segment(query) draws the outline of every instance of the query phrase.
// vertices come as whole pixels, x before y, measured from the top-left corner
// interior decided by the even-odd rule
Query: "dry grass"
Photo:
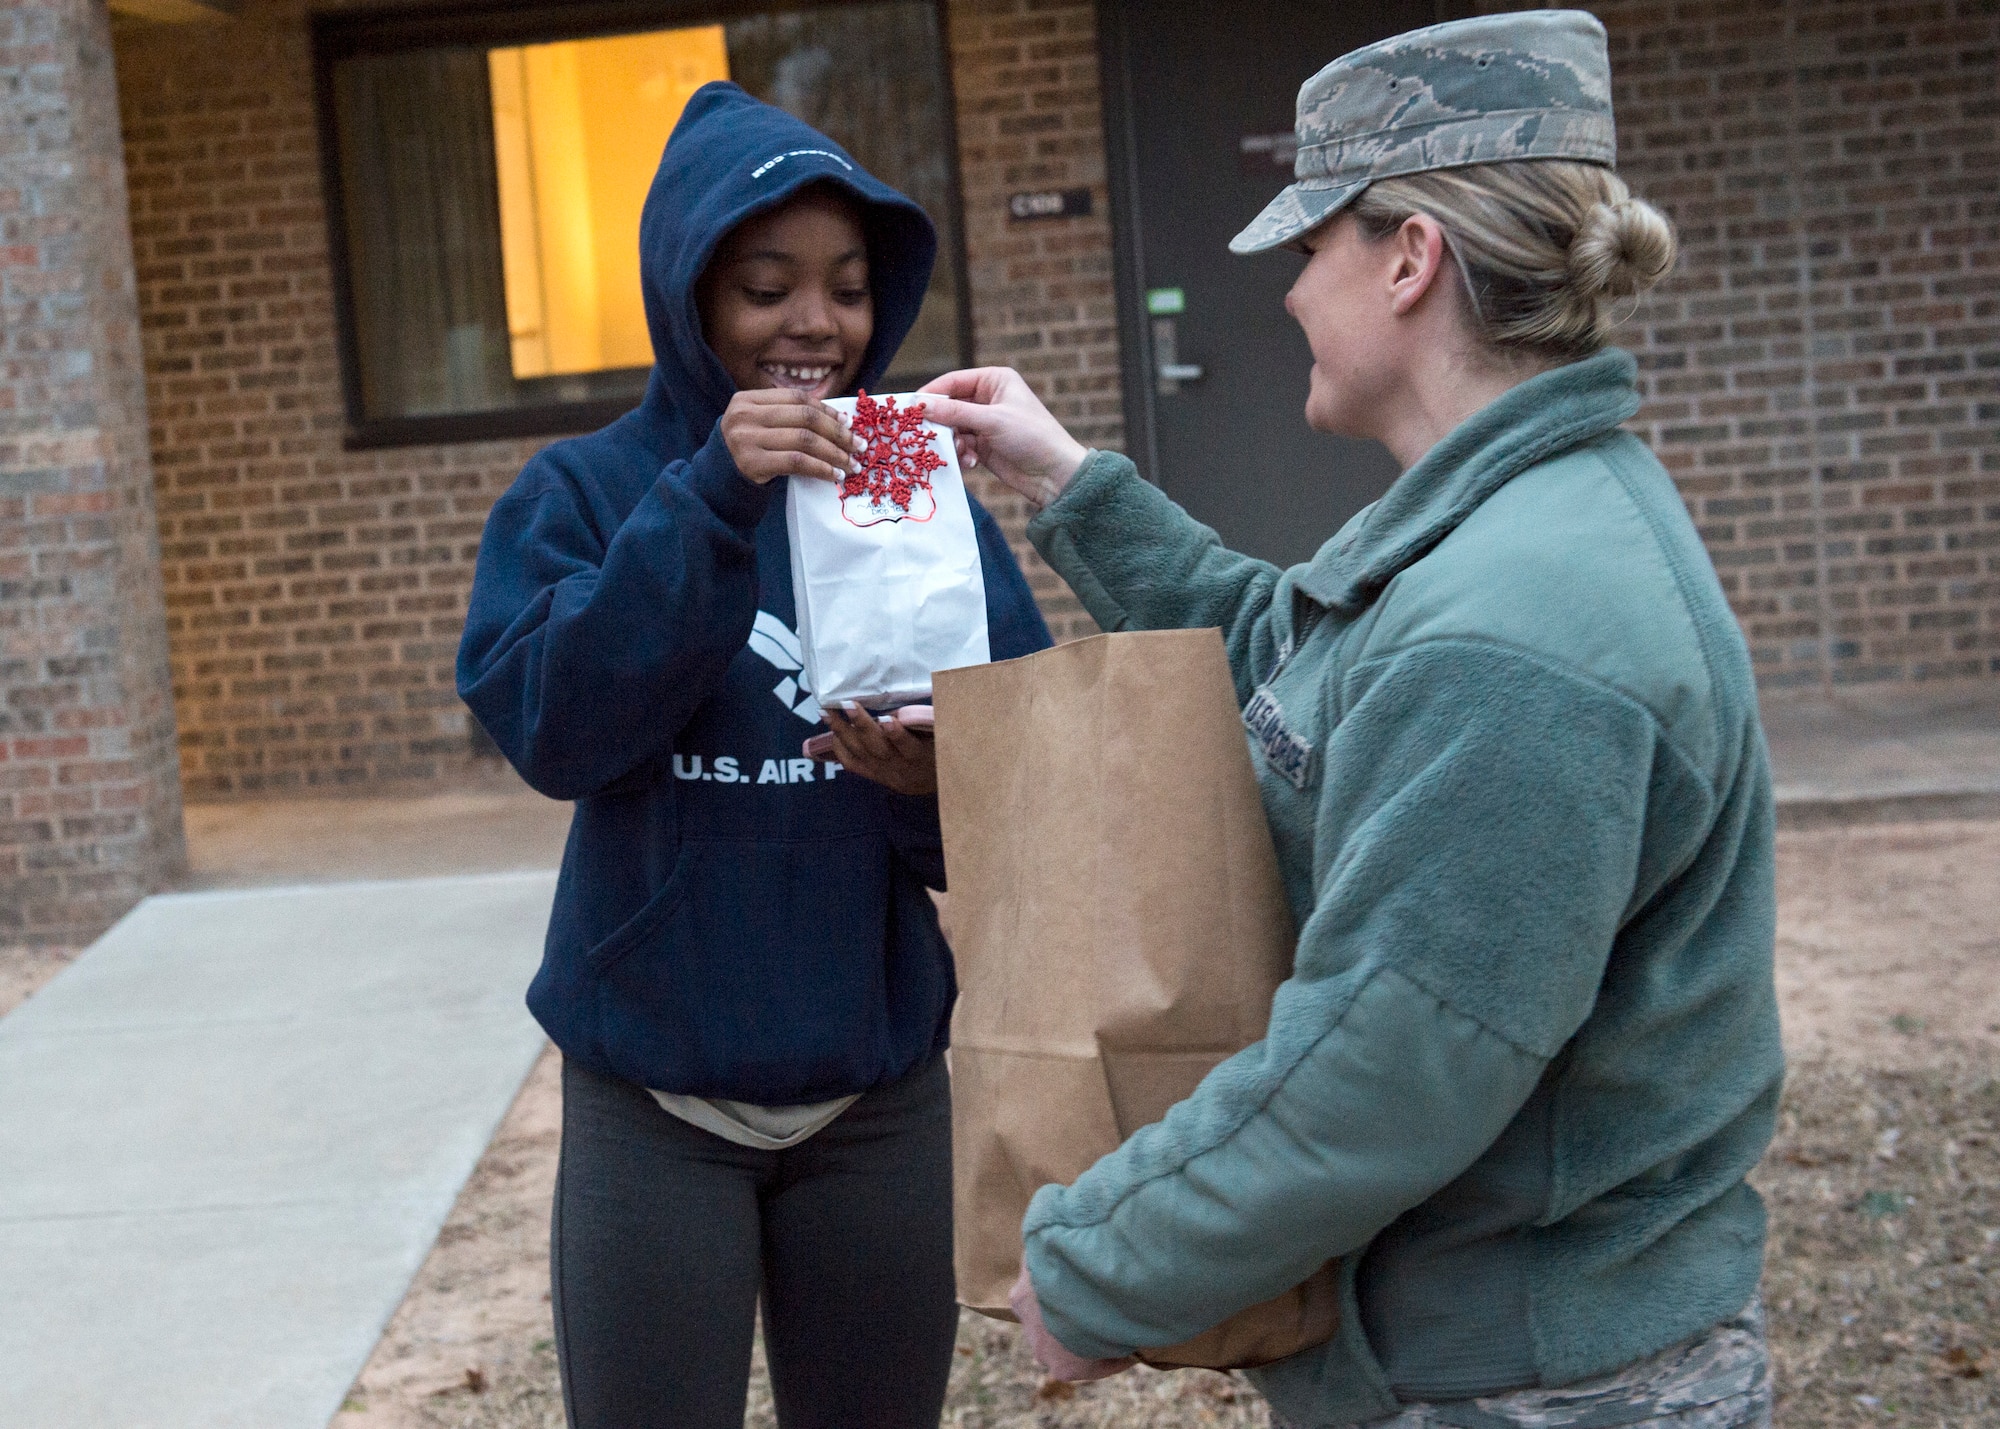
[[[1074,1386],[1047,1381],[1027,1355],[1014,1327],[966,1313],[961,1316],[957,1353],[943,1424],[951,1429],[1133,1429],[1137,1426],[1180,1429],[1264,1429],[1271,1423],[1266,1404],[1241,1378],[1207,1371],[1160,1372],[1141,1367],[1098,1383]],[[775,1429],[769,1423],[755,1429]]]
[[[2000,1102],[2000,1059],[1984,1048],[1933,1047],[1933,1066],[1915,1071],[1867,1071],[1819,1061],[1793,1069],[1780,1134],[1756,1179],[1771,1204],[1772,1236],[1765,1286],[1780,1389],[1779,1423],[1791,1429],[1840,1429],[1857,1425],[1964,1426],[2000,1423]],[[1047,1383],[1025,1355],[1013,1328],[968,1315],[962,1320],[944,1425],[963,1429],[1264,1429],[1268,1410],[1242,1380],[1211,1373],[1138,1371],[1076,1389]],[[408,1422],[429,1429],[559,1429],[563,1419],[545,1318],[543,1331],[488,1355],[479,1368],[480,1392],[459,1383],[423,1395]],[[776,1429],[759,1349],[745,1429]]]
[[[1240,1378],[1199,1371],[1163,1373],[1142,1369],[1094,1385],[1072,1386],[1047,1382],[1021,1349],[1013,1328],[968,1314],[962,1317],[943,1426],[947,1429],[1112,1429],[1116,1426],[1154,1426],[1163,1429],[1266,1429],[1270,1422],[1266,1405]],[[562,1429],[563,1419],[553,1348],[545,1336],[531,1343],[526,1353],[503,1358],[479,1374],[477,1392],[462,1383],[430,1393],[417,1403],[410,1423],[429,1429]],[[774,1429],[777,1423],[759,1341],[754,1361],[745,1429]],[[335,1423],[345,1429],[351,1417],[342,1414]]]
[[[1986,1050],[1946,1047],[1922,1070],[1879,1072],[1820,1062],[1793,1069],[1778,1138],[1756,1178],[1771,1207],[1772,1231],[1764,1286],[1778,1371],[1779,1423],[1789,1426],[1964,1426],[2000,1423],[2000,1113],[2000,1060]]]

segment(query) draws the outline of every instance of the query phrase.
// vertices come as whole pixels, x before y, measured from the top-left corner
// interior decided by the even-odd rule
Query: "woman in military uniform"
[[[1299,91],[1297,179],[1231,245],[1241,254],[1289,247],[1306,261],[1285,302],[1313,352],[1305,418],[1317,430],[1382,441],[1405,469],[1387,494],[1290,571],[1229,551],[1117,455],[1079,446],[1008,369],[959,372],[933,383],[932,415],[958,428],[964,448],[1039,506],[1028,534],[1106,630],[1221,626],[1300,938],[1265,1039],[1217,1068],[1189,1099],[1066,1186],[1045,1186],[1030,1205],[1016,1306],[1041,1359],[1064,1378],[1116,1372],[1135,1348],[1177,1343],[1339,1261],[1345,1310],[1333,1341],[1251,1373],[1282,1417],[1301,1425],[1751,1425],[1769,1422],[1771,1390],[1759,1307],[1764,1208],[1746,1179],[1771,1137],[1782,1069],[1774,988],[1773,800],[1748,651],[1673,481],[1623,423],[1639,409],[1634,359],[1605,344],[1612,310],[1671,269],[1672,228],[1618,178],[1604,31],[1587,13],[1547,11],[1472,19],[1400,36],[1335,60]],[[1245,455],[1244,500],[1256,500],[1254,451]]]

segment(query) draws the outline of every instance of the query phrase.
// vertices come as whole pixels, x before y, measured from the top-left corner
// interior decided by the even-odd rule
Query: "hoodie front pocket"
[[[674,866],[666,882],[635,913],[586,955],[586,963],[593,973],[600,975],[608,972],[631,950],[647,942],[684,902],[706,851],[702,841],[689,840],[683,842],[676,855]]]
[[[889,843],[881,834],[797,841],[704,840],[694,882],[674,904],[636,929],[598,976],[599,1038],[627,1079],[666,1090],[773,1104],[817,1100],[872,1084],[887,1056],[893,954],[888,924],[892,901]],[[926,1002],[920,974],[897,984],[896,993]],[[926,1043],[936,1023],[918,1012]]]

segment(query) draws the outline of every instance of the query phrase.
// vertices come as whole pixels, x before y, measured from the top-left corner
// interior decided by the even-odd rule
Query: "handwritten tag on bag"
[[[862,396],[827,401],[867,443],[859,470],[840,483],[794,478],[787,480],[787,522],[799,636],[808,683],[822,706],[851,699],[878,711],[930,698],[933,672],[990,660],[983,580],[976,535],[950,429],[925,419],[922,396]]]

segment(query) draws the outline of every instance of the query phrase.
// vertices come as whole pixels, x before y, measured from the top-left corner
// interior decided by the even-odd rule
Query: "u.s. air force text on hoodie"
[[[528,992],[529,1007],[566,1056],[601,1072],[670,1092],[780,1106],[843,1097],[899,1078],[944,1045],[956,983],[926,888],[944,885],[935,799],[907,797],[799,753],[821,716],[800,670],[781,480],[759,488],[739,474],[716,425],[735,388],[700,333],[695,282],[727,231],[813,182],[835,183],[860,203],[869,251],[876,323],[857,385],[877,381],[917,317],[935,256],[935,233],[920,207],[865,172],[830,139],[721,82],[696,92],[671,138],[642,211],[641,280],[656,363],[641,407],[596,434],[555,443],[531,460],[486,522],[458,665],[459,692],[512,764],[536,790],[576,803],[541,967]],[[996,522],[974,502],[993,657],[1008,659],[1049,645],[1048,632]]]

